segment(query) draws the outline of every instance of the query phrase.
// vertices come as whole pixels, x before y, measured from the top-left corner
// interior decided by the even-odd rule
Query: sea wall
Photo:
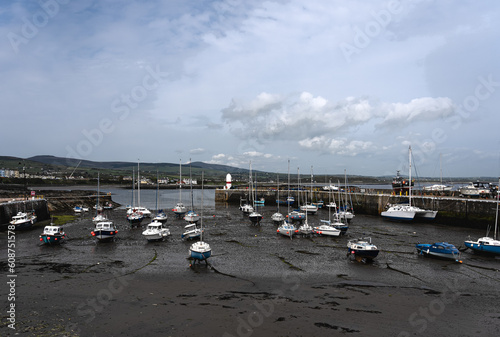
[[[412,204],[419,207],[427,209],[437,210],[438,214],[435,221],[442,224],[465,227],[470,227],[486,229],[489,226],[494,226],[496,210],[496,204],[494,200],[476,199],[471,199],[446,196],[426,195],[412,196]],[[355,213],[378,216],[386,208],[388,204],[394,204],[409,201],[407,196],[392,195],[390,190],[383,190],[384,191],[354,192],[347,196],[352,204]],[[215,193],[215,201],[219,203],[225,203],[239,205],[241,199],[249,199],[248,189],[243,190],[233,189],[227,190],[217,189]],[[264,198],[266,206],[272,206],[276,205],[277,191],[269,189],[261,189],[257,191],[257,198]],[[323,200],[326,204],[333,194],[323,191],[313,192],[313,201]],[[345,199],[345,195],[339,195],[335,192],[333,195],[338,206],[340,197]],[[280,200],[285,200],[287,195],[289,191],[280,191]],[[298,191],[294,190],[289,192],[297,201],[298,198]],[[304,196],[300,196],[303,201]],[[301,191],[301,195],[305,193]]]
[[[37,221],[41,221],[50,219],[50,213],[48,208],[48,204],[46,199],[33,199],[35,200],[15,201],[0,204],[0,228],[3,229],[8,225],[14,215],[15,215],[19,212],[28,212],[34,210],[37,217]]]

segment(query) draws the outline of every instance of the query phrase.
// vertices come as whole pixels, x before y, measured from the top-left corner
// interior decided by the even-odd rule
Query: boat
[[[115,236],[117,235],[118,231],[112,221],[107,220],[107,221],[98,222],[95,226],[94,230],[90,234],[95,237],[100,241],[110,241],[114,240]]]
[[[127,210],[127,215],[132,214],[130,213],[136,212],[140,213],[145,217],[151,217],[152,215],[151,211],[146,208],[147,207],[140,206],[141,204],[141,198],[140,187],[141,183],[140,170],[140,166],[139,168],[140,163],[138,162],[137,184],[137,206],[131,208]]]
[[[492,187],[490,183],[489,182],[481,181],[477,181],[475,182],[470,182],[466,185],[459,188],[459,191],[462,196],[467,197],[486,197],[490,196]]]
[[[392,185],[393,190],[395,194],[406,195],[410,189],[411,186],[414,186],[414,182],[411,178],[411,174],[409,179],[403,178],[405,177],[400,176],[400,171],[398,170],[395,177],[393,178]],[[411,180],[411,184],[410,183]]]
[[[387,209],[381,213],[381,216],[389,220],[398,221],[411,221],[415,219],[415,218],[425,220],[434,220],[438,212],[437,211],[422,209],[418,207],[412,205],[412,192],[411,186],[414,184],[413,183],[408,185],[408,203],[400,204],[389,204]],[[411,146],[409,146],[409,178],[411,181],[411,171],[412,165],[411,156],[412,152],[411,150]]]
[[[448,186],[443,184],[442,175],[442,156],[440,153],[440,182],[441,183],[423,187],[424,192],[425,191],[438,192],[451,191],[452,187],[453,186]]]
[[[76,214],[80,214],[83,213],[83,208],[80,206],[75,206],[74,209],[73,209]]]
[[[166,222],[168,219],[168,215],[161,209],[160,208],[157,212],[156,216],[152,219],[161,222]]]
[[[350,190],[348,194],[348,191],[346,170],[344,170],[345,176],[344,194],[345,200],[346,201],[342,200],[342,202],[344,206],[340,208],[339,207],[338,214],[339,218],[342,219],[347,223],[353,220],[355,216],[353,212]],[[340,191],[339,194],[339,200],[341,200],[340,195]],[[348,199],[349,196],[349,201]]]
[[[199,221],[200,219],[200,215],[194,211],[194,201],[192,185],[191,163],[191,158],[190,161],[190,183],[191,203],[191,209],[185,214],[184,219],[186,221],[190,223],[194,223]]]
[[[424,256],[433,257],[443,259],[453,260],[461,263],[460,258],[460,253],[458,249],[452,244],[445,242],[437,242],[432,244],[419,244],[421,243],[416,244],[417,253]]]
[[[62,226],[57,226],[52,224],[48,226],[45,226],[43,231],[41,235],[40,236],[40,241],[44,242],[46,244],[59,244],[63,242],[66,237],[66,235],[64,231]]]
[[[139,226],[144,219],[145,218],[143,214],[139,211],[133,211],[133,212],[127,215],[127,221],[133,226]]]
[[[307,236],[313,234],[314,232],[314,228],[310,225],[308,224],[307,215],[306,213],[306,219],[299,227],[297,231],[297,233],[303,235],[303,236]]]
[[[212,251],[211,247],[208,243],[203,241],[203,217],[201,216],[201,222],[200,226],[201,231],[200,240],[192,244],[189,249],[189,257],[195,261],[193,262],[205,261],[207,264],[207,259],[211,257]],[[201,206],[202,211],[203,213],[203,194],[202,192]],[[202,171],[202,190],[203,192],[203,177],[204,175]]]
[[[277,200],[276,198],[277,204],[277,210],[276,212],[272,214],[271,219],[274,223],[278,224],[283,222],[285,220],[285,216],[281,213],[280,212],[280,203],[277,201],[280,201],[280,195],[279,190],[280,192],[279,179],[279,173],[277,176]]]
[[[201,236],[202,232],[202,229],[197,227],[196,223],[192,223],[185,226],[185,230],[184,233],[181,234],[181,238],[184,239],[193,239]]]
[[[298,231],[294,224],[290,223],[289,223],[286,221],[282,221],[282,222],[278,228],[277,229],[277,233],[292,238],[292,236],[298,233]]]
[[[180,160],[179,170],[180,174],[179,177],[179,201],[172,210],[177,217],[181,217],[183,215],[187,212],[187,208],[185,206],[182,202],[182,165]]]
[[[15,230],[22,230],[27,229],[33,226],[33,224],[37,221],[37,217],[35,211],[31,211],[33,212],[19,212],[15,215],[12,218],[10,222],[11,225],[15,225]]]
[[[142,233],[143,236],[149,241],[157,241],[162,240],[170,235],[170,230],[163,226],[165,225],[161,222],[156,220],[153,220],[152,222],[148,224],[146,228]]]
[[[290,212],[289,211],[287,216],[289,221],[294,222],[302,222],[306,217],[306,213],[301,211],[300,198],[300,181],[299,168],[298,171],[298,192],[297,198],[298,208]],[[290,186],[289,189],[290,191]]]
[[[334,207],[329,207],[328,210],[328,216],[329,214],[328,220],[320,220],[323,224],[328,225],[335,228],[339,230],[341,235],[346,234],[347,231],[349,227],[348,225],[348,221],[344,218],[341,217],[337,212],[333,214],[333,220],[332,217],[332,208]],[[329,204],[333,203],[334,204],[335,204],[335,200],[332,201],[332,190],[330,190],[328,194],[329,194]],[[343,220],[344,222],[341,221]]]
[[[241,204],[241,199],[240,201],[240,205],[239,209],[244,213],[250,213],[254,212],[254,210],[253,206],[248,203]]]
[[[251,161],[250,164],[250,183],[251,187],[250,192],[251,198],[253,205],[253,212],[251,212],[248,216],[252,224],[256,224],[259,225],[261,220],[263,219],[263,218],[262,214],[258,212],[258,206],[255,202],[256,196],[257,191],[256,193],[257,188],[254,189],[253,184],[252,178]]]
[[[360,261],[364,259],[367,260],[372,260],[378,256],[379,252],[378,247],[371,242],[371,238],[362,238],[358,239],[349,240],[347,244],[348,252],[349,255],[354,256],[356,260]]]
[[[341,232],[342,231],[329,224],[325,223],[321,225],[313,228],[314,233],[319,235],[330,236],[340,236]]]
[[[311,181],[310,185],[311,203],[309,204],[308,205],[306,201],[306,204],[299,207],[301,211],[306,212],[304,213],[316,214],[318,210],[318,206],[313,204],[312,201],[312,185],[313,181],[312,166],[311,168]],[[307,191],[306,193],[306,200],[307,198]]]
[[[498,240],[498,223],[499,205],[499,201],[500,195],[497,191],[496,202],[496,208],[495,225],[494,230],[493,237],[489,237],[487,232],[486,237],[481,237],[475,241],[470,238],[464,242],[465,246],[470,249],[477,253],[481,253],[495,255],[500,255],[500,240]]]

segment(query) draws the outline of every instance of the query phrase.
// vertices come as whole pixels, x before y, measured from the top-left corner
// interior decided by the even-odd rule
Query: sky
[[[0,85],[1,155],[23,157],[46,155],[100,161],[165,162],[172,163],[196,161],[247,168],[286,173],[289,160],[291,172],[377,176],[408,172],[411,145],[413,175],[459,177],[500,176],[499,126],[500,122],[500,1],[407,0],[394,1],[278,0],[273,1],[211,0],[93,1],[43,0],[2,2],[0,6]]]

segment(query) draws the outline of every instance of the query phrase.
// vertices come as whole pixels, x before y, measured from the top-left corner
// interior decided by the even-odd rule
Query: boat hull
[[[352,249],[348,248],[348,252],[358,258],[369,259],[374,259],[378,256],[379,252],[379,250],[370,250],[356,249]]]
[[[498,245],[489,245],[487,244],[470,241],[465,241],[464,243],[466,247],[471,249],[475,252],[479,253],[495,255],[500,255],[500,246]]]
[[[44,234],[40,235],[40,237],[41,241],[46,244],[59,244],[63,242],[66,236],[64,235],[53,235]]]
[[[113,241],[117,233],[117,231],[99,230],[94,230],[92,235],[96,237],[99,241]]]
[[[439,244],[416,244],[417,253],[424,256],[447,260],[452,260],[459,261],[460,253],[456,247],[450,244],[444,243],[444,246]]]

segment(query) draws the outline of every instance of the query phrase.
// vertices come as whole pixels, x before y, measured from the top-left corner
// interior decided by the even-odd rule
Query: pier
[[[496,204],[494,199],[472,199],[454,196],[428,195],[416,195],[412,194],[412,204],[425,209],[437,210],[438,212],[435,222],[447,225],[485,229],[489,226],[493,227],[495,219]],[[351,203],[355,213],[379,216],[388,204],[395,204],[404,202],[408,200],[408,196],[391,194],[392,190],[368,190],[358,189],[358,191],[349,193],[347,197]],[[249,189],[231,189],[227,190],[217,189],[215,193],[215,202],[239,205],[241,199],[249,200]],[[256,191],[258,199],[264,198],[266,207],[276,206],[277,193],[276,189],[262,189]],[[323,200],[325,204],[329,202],[329,196],[334,197],[338,207],[339,203],[338,191],[330,194],[326,191],[313,191],[313,201]],[[293,196],[297,201],[299,192],[302,201],[305,197],[304,191],[290,190],[280,190],[280,199],[285,200],[288,195]],[[341,192],[341,198],[345,198],[345,193]],[[298,206],[296,201],[293,207]],[[308,197],[309,203],[312,198]]]

